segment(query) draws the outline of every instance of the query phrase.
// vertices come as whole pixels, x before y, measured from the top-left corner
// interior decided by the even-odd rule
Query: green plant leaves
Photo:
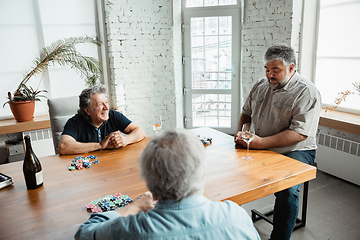
[[[50,64],[53,65],[57,64],[63,67],[69,67],[75,70],[83,78],[87,85],[91,86],[96,84],[102,71],[100,63],[96,58],[84,56],[76,50],[76,45],[81,44],[89,44],[99,46],[101,45],[101,41],[97,38],[93,38],[87,36],[67,38],[54,42],[48,46],[44,47],[40,58],[36,58],[33,62],[34,66],[29,73],[25,74],[23,79],[15,91],[12,99],[11,94],[8,95],[9,101],[4,104],[4,105],[10,101],[24,101],[31,100],[40,101],[39,97],[46,97],[38,94],[42,92],[48,92],[45,90],[35,90],[30,86],[25,85],[32,76],[37,75],[44,74]]]

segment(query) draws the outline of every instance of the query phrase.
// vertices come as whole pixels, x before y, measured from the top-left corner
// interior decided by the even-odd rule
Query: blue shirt
[[[111,133],[120,130],[122,133],[125,129],[131,122],[128,118],[121,113],[113,110],[109,110],[109,119],[103,123],[99,128],[95,127],[92,123],[80,115],[77,114],[68,120],[64,127],[63,134],[69,135],[75,139],[76,141],[85,143],[92,142],[99,142]]]
[[[172,200],[160,201],[156,204],[154,209],[125,217],[121,217],[118,213],[114,211],[92,214],[89,220],[81,225],[74,238],[79,240],[92,239],[100,240],[105,239],[202,239],[210,240],[212,239],[261,240],[250,218],[245,210],[235,203],[231,201],[219,202],[213,202],[201,195],[193,195],[178,202]]]

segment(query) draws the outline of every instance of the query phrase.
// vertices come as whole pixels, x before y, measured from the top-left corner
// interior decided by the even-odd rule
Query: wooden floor
[[[360,186],[345,181],[320,171],[318,171],[316,180],[310,180],[309,189],[309,196],[307,222],[307,226],[293,232],[291,240],[360,240]],[[271,195],[241,206],[250,214],[251,209],[256,209],[264,212],[272,209],[275,196]],[[262,219],[254,224],[262,240],[267,240],[273,227]]]

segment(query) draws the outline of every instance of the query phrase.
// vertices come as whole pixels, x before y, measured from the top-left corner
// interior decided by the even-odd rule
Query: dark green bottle
[[[35,189],[41,187],[43,184],[43,179],[42,168],[40,162],[34,152],[31,146],[31,143],[30,138],[28,135],[23,138],[25,139],[26,151],[25,156],[23,164],[23,171],[27,188],[28,189]]]

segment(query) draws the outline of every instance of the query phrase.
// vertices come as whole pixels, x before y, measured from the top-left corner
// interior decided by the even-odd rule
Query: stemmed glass
[[[254,139],[255,135],[255,132],[253,124],[249,123],[244,123],[242,127],[242,130],[241,137],[247,144],[247,156],[243,156],[242,159],[247,160],[251,160],[255,159],[253,157],[249,155],[249,146],[250,142]]]
[[[162,119],[161,115],[156,117],[155,117],[153,121],[153,125],[152,126],[154,130],[156,133],[157,136],[159,131],[162,127]]]

